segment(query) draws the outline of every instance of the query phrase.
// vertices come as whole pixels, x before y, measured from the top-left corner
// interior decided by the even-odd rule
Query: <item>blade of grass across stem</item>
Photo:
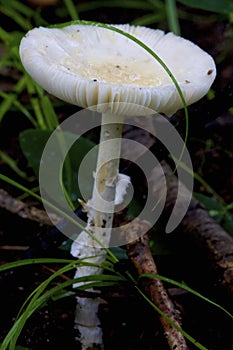
[[[38,298],[31,304],[27,308],[24,312],[16,321],[14,325],[9,332],[4,340],[3,345],[4,345],[0,350],[6,350],[9,345],[9,350],[14,350],[16,345],[17,340],[26,322],[31,315],[37,310],[45,305],[48,300],[52,298],[52,297],[66,288],[76,283],[80,282],[80,278],[76,279],[72,279],[63,283],[61,283],[43,294],[42,296]],[[99,276],[99,282],[88,283],[76,288],[82,290],[93,288],[112,286],[118,284],[121,279],[109,279],[110,276],[100,275],[94,275],[95,278]],[[88,276],[91,277],[93,276]]]
[[[88,234],[94,240],[99,244],[99,246],[105,250],[109,257],[109,259],[111,258],[113,262],[117,262],[118,260],[109,248],[105,247],[103,243],[97,239],[95,235],[94,235],[76,220],[58,207],[50,202],[44,199],[44,202],[52,209],[63,217],[69,220],[79,228],[80,228]],[[13,180],[3,174],[0,173],[0,180],[1,180],[19,189],[40,201],[41,202],[42,200],[40,196],[32,191],[28,189],[24,186]]]
[[[8,344],[11,344],[9,348],[13,350],[16,344],[18,338],[27,320],[36,310],[39,307],[45,302],[46,297],[49,291],[51,295],[51,290],[45,292],[40,298],[40,296],[45,290],[52,281],[53,280],[66,272],[75,268],[82,262],[72,261],[72,262],[63,267],[55,272],[48,278],[44,281],[36,288],[33,291],[25,301],[21,307],[16,318],[16,321],[4,340],[3,344],[7,349]],[[42,301],[40,304],[39,302],[42,297]],[[7,336],[11,333],[11,337]]]
[[[85,276],[69,280],[59,284],[45,292],[44,291],[53,280],[68,271],[77,267],[86,265],[98,268],[101,268],[101,265],[93,264],[89,262],[85,262],[86,259],[90,259],[90,257],[74,261],[65,266],[54,273],[47,279],[38,286],[30,295],[22,306],[19,312],[15,323],[4,340],[3,345],[3,349],[6,349],[9,344],[11,344],[9,348],[13,350],[16,344],[18,338],[25,324],[28,319],[37,309],[41,307],[54,295],[68,287],[76,283],[82,282],[86,282],[91,281],[91,282],[76,288],[83,290],[91,288],[96,287],[112,286],[121,281],[125,281],[124,277],[120,275],[110,275],[104,274]]]

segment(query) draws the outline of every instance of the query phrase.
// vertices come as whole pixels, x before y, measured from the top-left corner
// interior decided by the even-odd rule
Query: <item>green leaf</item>
[[[29,129],[22,132],[21,132],[19,136],[20,146],[23,152],[25,157],[27,158],[29,166],[33,169],[38,179],[39,177],[39,171],[40,161],[43,149],[46,143],[46,142],[51,134],[50,132],[42,131],[44,132]]]
[[[15,350],[29,350],[31,349],[21,346],[17,345],[15,348]],[[0,343],[0,349],[2,344],[3,343]]]
[[[225,216],[224,216],[222,225],[227,232],[232,236],[233,236],[233,214],[232,214],[228,212],[226,212]]]
[[[68,239],[62,243],[59,247],[59,249],[64,250],[62,251],[70,252],[73,241],[72,239]]]
[[[228,13],[233,12],[233,4],[232,0],[177,0],[181,3],[187,6],[204,10],[209,11],[228,14]]]
[[[64,142],[72,140],[74,143],[70,149],[66,158],[65,162],[67,166],[61,164],[65,170],[63,172],[63,181],[69,196],[73,202],[82,197],[81,191],[87,195],[85,196],[91,195],[93,180],[93,172],[95,168],[97,153],[92,151],[90,156],[91,158],[88,163],[88,168],[83,170],[80,178],[78,178],[79,168],[84,156],[96,145],[88,139],[80,136],[76,142],[77,135],[67,132],[61,133],[64,137]],[[39,180],[39,168],[42,155],[45,145],[52,133],[52,132],[45,130],[28,129],[20,133],[19,138],[20,146],[24,155],[27,159],[29,165],[33,170],[38,180]],[[50,155],[48,153],[48,157],[56,159],[62,159],[62,143],[61,149],[52,150]],[[78,186],[78,180],[79,181],[80,188]]]
[[[113,254],[114,254],[117,259],[121,260],[125,260],[126,259],[127,261],[128,257],[126,251],[126,250],[120,247],[113,247],[111,248],[110,249]]]
[[[220,203],[215,199],[213,197],[209,197],[205,195],[198,193],[194,193],[194,197],[201,203],[218,224],[222,226],[224,230],[233,236],[233,215],[230,211],[227,205],[224,205]]]
[[[213,198],[202,194],[200,193],[193,193],[194,196],[208,211],[213,210],[217,211],[221,211],[225,210],[224,206],[217,201]]]

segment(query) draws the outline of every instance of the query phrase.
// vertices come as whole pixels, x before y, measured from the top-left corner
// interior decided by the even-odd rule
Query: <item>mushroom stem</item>
[[[94,220],[97,238],[101,240],[104,244],[108,245],[109,241],[106,241],[110,238],[113,219],[114,207],[115,206],[114,202],[119,169],[119,161],[121,149],[122,128],[123,116],[119,116],[109,113],[102,113],[102,119],[101,130],[99,147],[93,192],[91,203],[91,205],[94,209]],[[100,228],[108,230],[106,233]],[[97,232],[99,228],[102,233]],[[106,237],[105,241],[103,241],[104,237]]]
[[[108,247],[110,241],[114,210],[115,203],[114,201],[116,193],[116,184],[118,180],[119,165],[119,161],[121,149],[122,129],[123,116],[118,116],[108,113],[104,113],[102,116],[101,130],[97,161],[92,197],[85,205],[88,219],[86,229],[92,233],[104,246]],[[84,231],[82,231],[78,237],[73,243],[71,253],[78,258],[90,256],[97,252],[98,254],[101,248],[98,242]]]
[[[105,112],[102,116],[101,130],[98,154],[92,198],[86,204],[88,219],[86,228],[100,241],[107,247],[109,246],[113,222],[114,208],[115,204],[114,201],[116,193],[116,184],[118,176],[121,144],[123,116],[118,116]],[[103,349],[102,332],[97,314],[99,305],[103,300],[100,298],[90,299],[77,297],[77,305],[76,309],[75,322],[78,333],[78,339],[80,342],[83,350],[90,349]],[[103,249],[99,245],[90,235],[83,231],[72,245],[71,250],[72,255],[79,258],[87,258],[85,261],[101,265],[105,258]],[[102,273],[102,267],[84,266],[78,268],[74,277],[76,278]],[[73,285],[75,287],[86,282],[84,282]]]

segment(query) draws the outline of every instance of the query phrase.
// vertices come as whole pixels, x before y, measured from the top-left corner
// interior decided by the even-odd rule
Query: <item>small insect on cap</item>
[[[174,83],[169,75],[157,60],[141,46],[126,36],[107,28],[84,24],[71,24],[60,28],[47,28],[41,27],[30,30],[22,40],[20,46],[20,57],[25,68],[34,80],[48,92],[65,101],[84,108],[96,106],[100,113],[102,104],[108,104],[111,113],[135,114],[135,109],[130,110],[129,103],[149,108],[157,112],[171,115],[184,106]],[[139,26],[119,25],[112,25],[118,29],[130,34],[142,42],[159,56],[173,74],[181,89],[187,105],[194,103],[207,93],[216,76],[216,67],[212,57],[196,45],[187,40],[170,33],[166,34],[162,31]]]

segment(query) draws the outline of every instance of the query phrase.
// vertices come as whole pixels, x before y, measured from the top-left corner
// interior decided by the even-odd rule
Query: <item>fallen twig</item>
[[[228,296],[232,296],[233,292],[233,239],[209,214],[207,210],[193,197],[186,214],[179,226],[179,234],[181,237],[183,244],[190,244],[190,246],[195,247],[199,251],[199,255],[204,257],[213,275],[213,282],[216,286],[220,286]],[[167,163],[162,160],[161,165],[167,181],[167,196],[165,206],[165,215],[169,216],[177,197],[178,180]],[[160,198],[161,187],[158,178],[152,174],[150,181],[150,185],[153,191],[155,198]]]
[[[53,224],[45,211],[37,208],[14,198],[4,190],[0,189],[0,207],[7,210],[12,213],[16,214],[22,218],[38,222],[39,223],[44,225],[53,226],[55,222],[58,223],[61,219],[55,214],[50,214],[53,215]]]
[[[179,328],[181,328],[181,318],[179,312],[175,307],[173,303],[169,297],[167,292],[161,280],[154,278],[148,278],[143,280],[142,284],[145,292],[151,301]],[[149,238],[148,234],[146,234],[132,242],[127,244],[127,253],[129,257],[134,265],[139,275],[149,273],[154,274],[158,274],[157,268],[150,249],[149,242]],[[175,328],[171,324],[168,320],[161,315],[159,315],[160,321],[162,326],[169,345],[170,349],[183,350],[187,350],[188,348],[185,340],[182,334]],[[146,223],[142,222],[138,219],[134,225],[133,231],[135,232],[137,229],[141,230],[141,225],[146,225]]]

